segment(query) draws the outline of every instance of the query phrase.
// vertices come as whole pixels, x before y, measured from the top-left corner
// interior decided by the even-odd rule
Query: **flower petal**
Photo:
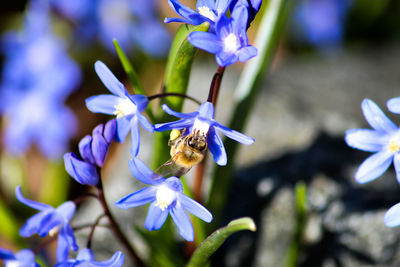
[[[384,222],[387,227],[395,227],[400,225],[400,203],[398,203],[390,208],[385,214],[384,217]]]
[[[393,98],[389,100],[388,100],[386,104],[389,110],[393,113],[400,114],[400,97],[395,97],[397,98]]]
[[[154,133],[154,126],[148,121],[146,117],[141,114],[136,114],[136,115],[138,118],[140,125],[147,131],[151,133]]]
[[[112,141],[117,139],[116,132],[117,134],[117,128],[116,121],[117,120],[113,119],[109,121],[108,121],[105,126],[104,128],[104,132],[103,134],[106,141],[110,144]]]
[[[82,138],[78,145],[80,154],[83,159],[88,162],[92,164],[95,164],[95,160],[92,153],[91,143],[92,141],[92,136],[88,135],[86,135],[86,136]]]
[[[187,196],[183,194],[179,194],[178,198],[183,208],[187,211],[206,222],[211,222],[213,218],[212,214],[203,206],[197,202]]]
[[[27,199],[22,195],[21,187],[19,186],[17,186],[15,194],[16,194],[16,198],[22,203],[34,209],[42,211],[47,210],[52,210],[54,209],[52,206]]]
[[[207,142],[209,151],[211,152],[216,163],[221,166],[225,166],[227,163],[227,157],[223,142],[222,141],[218,133],[216,133],[213,127],[211,127],[207,136]]]
[[[188,128],[192,126],[194,122],[194,119],[182,119],[182,120],[171,122],[166,123],[162,123],[154,125],[155,129],[155,131],[161,132],[162,131],[177,129],[179,129]]]
[[[91,249],[87,248],[84,248],[79,251],[76,257],[76,260],[83,261],[93,261],[94,259],[94,255]]]
[[[71,152],[72,153],[66,153],[64,156],[65,169],[77,182],[83,185],[97,185],[99,178],[97,170],[95,166],[84,161],[79,160],[75,154]]]
[[[115,206],[122,209],[126,209],[143,205],[153,201],[156,199],[156,188],[153,186],[149,187],[147,187],[140,190],[136,192],[130,194],[122,198],[115,203]]]
[[[196,15],[198,15],[195,11],[189,8],[182,4],[178,1],[174,0],[168,0],[168,3],[173,10],[181,16],[186,19],[190,21],[187,22],[191,23],[189,22],[196,22],[198,21],[191,21],[191,19],[190,18]]]
[[[222,51],[217,54],[216,55],[216,60],[219,66],[223,66],[221,67],[227,66],[233,64],[238,61],[238,56],[234,53],[230,51],[229,52],[223,51]]]
[[[60,232],[57,239],[57,247],[56,254],[57,262],[61,262],[59,263],[66,261],[68,258],[69,250],[68,246],[68,242],[66,238]]]
[[[158,230],[161,228],[165,221],[169,213],[169,209],[165,209],[163,212],[157,205],[156,207],[155,202],[152,202],[149,207],[144,226],[150,231],[154,230]]]
[[[136,157],[138,155],[140,147],[140,133],[139,129],[138,120],[137,116],[133,116],[133,117],[131,120],[131,153],[133,157]]]
[[[5,260],[14,260],[17,258],[13,255],[15,254],[10,250],[5,249],[1,248],[0,249],[0,259]]]
[[[199,117],[205,118],[208,119],[214,119],[215,111],[213,104],[210,102],[206,101],[201,104],[198,110]]]
[[[27,249],[24,249],[16,253],[15,257],[18,262],[19,262],[21,267],[25,267],[25,266],[29,267],[38,266],[35,262],[35,256],[33,252],[31,250]]]
[[[165,18],[164,21],[164,23],[178,22],[179,23],[185,23],[189,22],[185,19],[177,18]]]
[[[48,214],[45,212],[41,212],[37,214],[36,214],[28,219],[25,223],[21,228],[19,232],[19,234],[23,237],[29,237],[37,233],[44,218],[47,217]]]
[[[239,50],[238,53],[238,57],[240,62],[244,62],[257,55],[257,49],[254,47],[250,45],[245,47],[244,47]]]
[[[134,94],[135,95],[130,95],[131,100],[132,100],[137,107],[140,112],[143,112],[147,107],[149,102],[148,97],[144,95]]]
[[[233,21],[233,31],[239,36],[243,36],[247,39],[246,32],[247,28],[248,14],[248,10],[246,6],[243,2],[238,1],[233,10],[231,14],[231,18]]]
[[[188,41],[194,46],[201,49],[213,54],[215,54],[221,51],[222,49],[222,44],[219,38],[214,34],[206,32],[192,32],[188,37]]]
[[[393,161],[396,173],[396,177],[399,183],[400,183],[400,153],[398,152],[394,154],[394,157]]]
[[[384,145],[388,144],[388,136],[384,133],[369,129],[351,129],[346,131],[345,140],[348,146],[358,149],[371,152],[376,152],[382,150]]]
[[[95,70],[100,79],[110,92],[121,97],[125,97],[127,92],[124,85],[119,81],[103,62],[99,61],[98,60],[95,64]]]
[[[96,165],[100,167],[102,167],[104,163],[108,150],[109,145],[103,136],[102,133],[96,132],[97,133],[93,133],[93,137],[91,145],[92,154],[95,160]]]
[[[102,95],[98,95],[92,96],[86,99],[85,102],[87,107],[91,112],[96,113],[101,113],[105,114],[114,115],[115,110],[116,110],[115,106],[119,104],[122,100],[121,97],[113,95],[108,94],[104,94]]]
[[[117,122],[117,130],[118,142],[122,143],[123,142],[124,142],[129,131],[131,127],[130,120],[131,119],[126,116],[115,119]]]
[[[190,220],[188,216],[179,202],[178,201],[173,209],[172,207],[170,214],[178,229],[181,236],[188,241],[193,241],[194,239],[194,232],[193,227]]]
[[[394,131],[398,129],[396,125],[385,115],[382,111],[372,100],[368,99],[364,99],[361,106],[365,117],[368,122],[371,126],[372,127],[378,131],[389,132],[390,132]]]
[[[93,267],[120,267],[123,265],[124,261],[124,255],[122,252],[118,251],[108,260],[107,260],[99,262],[94,261],[90,262],[90,266]]]
[[[386,151],[380,151],[367,158],[359,167],[355,175],[355,178],[358,183],[366,183],[371,181],[382,175],[387,169],[390,165],[392,161],[393,153]]]
[[[163,111],[170,115],[183,119],[188,119],[196,117],[198,114],[198,112],[183,113],[177,112],[171,109],[168,105],[164,104],[162,106]]]
[[[76,204],[72,201],[68,201],[66,202],[65,202],[55,209],[56,213],[60,214],[64,219],[64,222],[67,223],[70,221],[74,214],[76,210]]]
[[[228,8],[232,1],[233,0],[216,0],[215,9],[217,11],[217,15],[220,16],[221,14],[225,14]]]
[[[137,179],[143,183],[151,185],[154,184],[154,179],[153,181],[152,177],[158,176],[144,163],[139,159],[135,157],[134,157],[129,160],[129,168],[133,176]]]
[[[254,138],[249,137],[239,132],[226,127],[218,123],[217,122],[214,126],[215,128],[229,138],[246,145],[250,145],[254,143]]]

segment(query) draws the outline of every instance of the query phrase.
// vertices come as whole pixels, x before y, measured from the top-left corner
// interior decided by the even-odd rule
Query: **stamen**
[[[230,33],[224,40],[224,44],[225,50],[230,51],[236,51],[239,45],[238,44],[238,40],[236,36],[232,33]]]
[[[207,135],[209,130],[210,125],[206,122],[204,122],[200,120],[196,119],[193,125],[193,128],[192,132],[195,133],[197,132],[198,133],[202,135]]]
[[[164,185],[159,187],[156,194],[156,200],[157,198],[155,205],[157,206],[163,211],[170,205],[175,201],[176,197],[176,192]]]
[[[208,7],[204,6],[203,7],[199,7],[198,10],[199,14],[200,14],[205,17],[206,17],[212,21],[216,22],[217,17],[214,12],[209,9]]]
[[[391,140],[389,143],[388,148],[389,152],[395,152],[400,151],[400,144],[395,140]]]
[[[136,113],[137,109],[137,106],[129,99],[123,99],[119,104],[115,105],[114,106],[115,110],[113,114],[117,116],[117,118],[124,117],[124,116]]]
[[[57,226],[53,228],[49,231],[49,236],[52,237],[56,235],[59,231],[60,227],[58,226]]]

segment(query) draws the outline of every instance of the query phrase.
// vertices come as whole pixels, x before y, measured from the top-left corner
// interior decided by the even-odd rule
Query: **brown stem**
[[[219,93],[220,86],[223,76],[224,72],[226,67],[223,67],[219,66],[216,73],[214,75],[212,80],[208,97],[207,101],[212,103],[214,106],[215,107]]]
[[[101,176],[99,182],[97,186],[99,196],[99,200],[103,208],[105,214],[108,218],[109,219],[111,228],[114,232],[117,238],[124,246],[137,266],[144,267],[145,265],[144,263],[139,257],[133,248],[117,223],[110,210],[107,204],[104,193]],[[98,170],[98,173],[100,173],[100,170]]]
[[[219,92],[221,83],[225,69],[225,67],[223,67],[219,66],[216,72],[213,77],[210,87],[209,93],[207,101],[212,103],[215,108]],[[197,165],[196,171],[194,179],[194,190],[193,188],[195,198],[197,201],[201,203],[201,198],[203,179],[205,170],[206,158],[207,157],[205,157],[202,162]]]
[[[86,193],[78,197],[71,201],[75,202],[73,203],[76,205],[80,204],[82,201],[90,197],[92,197],[98,199],[98,196],[96,194],[90,193]]]
[[[101,214],[96,220],[93,225],[92,224],[91,230],[88,237],[87,245],[86,247],[90,249],[91,247],[91,243],[93,238],[94,232],[96,228],[99,224],[100,220],[105,216],[105,214]]]

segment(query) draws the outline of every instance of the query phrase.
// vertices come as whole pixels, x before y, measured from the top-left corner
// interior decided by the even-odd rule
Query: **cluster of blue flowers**
[[[154,172],[138,157],[140,149],[140,127],[151,133],[169,130],[180,130],[182,135],[198,134],[204,137],[217,165],[227,165],[227,156],[220,134],[246,145],[252,144],[254,139],[224,126],[214,119],[214,105],[207,101],[201,104],[197,111],[186,113],[175,112],[166,105],[162,107],[165,112],[181,120],[153,125],[143,114],[148,106],[150,100],[146,95],[129,94],[125,87],[101,61],[96,61],[95,70],[100,79],[111,94],[93,96],[86,99],[86,106],[91,112],[115,115],[116,118],[95,127],[91,135],[84,136],[79,144],[79,156],[71,152],[64,155],[65,170],[80,184],[98,187],[97,197],[103,206],[107,206],[102,195],[101,171],[107,156],[112,141],[123,142],[131,131],[131,158],[129,162],[129,168],[133,176],[141,182],[149,186],[121,198],[114,203],[119,208],[126,209],[150,203],[148,213],[144,223],[145,228],[151,231],[160,229],[170,214],[181,236],[188,241],[194,241],[194,230],[187,212],[207,222],[212,222],[213,216],[206,208],[183,193],[183,185],[179,176],[164,177]],[[256,55],[256,49],[248,44],[246,33],[247,29],[260,7],[261,1],[227,1],[199,0],[197,7],[199,14],[175,1],[169,0],[170,5],[185,19],[166,19],[167,22],[176,21],[187,22],[197,25],[205,21],[211,22],[210,32],[205,33],[193,32],[188,39],[193,45],[216,54],[218,64],[224,66],[240,61],[245,61]],[[22,195],[21,188],[17,186],[16,197],[22,203],[40,212],[27,220],[20,230],[20,236],[27,237],[37,234],[42,237],[57,235],[57,266],[122,266],[125,256],[118,250],[108,261],[96,262],[88,241],[88,247],[79,250],[70,222],[75,213],[77,201],[67,201],[56,208],[26,198]],[[6,266],[38,266],[34,255],[38,251],[24,250],[14,254],[11,250],[0,249],[0,259],[4,260]],[[59,1],[55,0],[50,2],[66,16],[72,15],[75,19],[83,19],[85,10],[77,7],[88,4],[87,1]],[[68,258],[70,251],[79,251],[75,259]],[[113,221],[107,207],[103,208],[112,225]],[[229,19],[226,15],[228,9],[232,11]],[[61,80],[68,81],[68,77],[60,77]],[[40,0],[32,1],[40,6]],[[52,75],[61,75],[53,70]],[[48,25],[45,19],[42,25]]]
[[[51,7],[69,21],[74,26],[77,40],[83,45],[91,44],[98,38],[106,48],[113,52],[115,51],[112,41],[113,37],[117,39],[122,47],[127,51],[131,51],[136,48],[143,51],[153,57],[162,57],[166,55],[169,49],[170,37],[163,25],[159,20],[157,12],[157,4],[155,0],[115,0],[111,1],[107,0],[49,0]]]
[[[4,115],[7,121],[4,136],[4,145],[9,152],[15,155],[22,155],[34,142],[46,157],[54,159],[60,157],[67,149],[67,145],[70,138],[76,131],[76,119],[71,110],[64,105],[65,99],[79,84],[81,74],[78,66],[68,55],[64,43],[53,34],[50,27],[50,20],[47,6],[38,1],[32,1],[25,16],[23,32],[7,32],[2,39],[2,51],[5,55],[5,59],[2,76],[2,82],[0,86],[0,113]]]
[[[197,12],[183,5],[177,0],[168,0],[169,5],[183,18],[167,18],[164,22],[182,22],[194,25],[198,25],[208,21],[210,24],[209,32],[193,32],[188,37],[189,42],[194,46],[216,55],[216,60],[219,66],[224,66],[230,65],[238,61],[243,62],[257,55],[257,49],[249,44],[246,32],[248,27],[261,6],[261,0],[254,0],[250,1],[242,0],[198,0],[196,6]],[[230,9],[230,19],[225,15]]]
[[[381,176],[389,167],[393,161],[397,179],[400,183],[400,130],[398,126],[393,123],[373,101],[369,99],[365,99],[361,106],[366,120],[373,129],[351,129],[346,132],[345,141],[351,147],[365,151],[374,153],[361,164],[355,174],[355,178],[358,183],[367,183]],[[400,203],[388,210],[384,217],[385,224],[389,227],[400,226]],[[387,103],[388,110],[393,113],[400,114],[400,98],[392,98]]]

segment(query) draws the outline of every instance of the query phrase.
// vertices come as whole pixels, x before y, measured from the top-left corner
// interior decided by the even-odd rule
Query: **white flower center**
[[[156,194],[156,204],[154,205],[158,206],[163,212],[169,205],[171,205],[176,198],[176,192],[164,185],[159,187]]]
[[[238,47],[239,46],[237,37],[232,33],[230,33],[224,40],[224,44],[225,50],[230,51],[236,51]]]
[[[137,106],[129,99],[127,98],[123,100],[118,104],[114,106],[115,108],[114,115],[118,116],[117,117],[117,118],[124,117],[124,116],[136,113],[137,109]]]
[[[15,260],[10,260],[12,261],[7,261],[7,264],[6,262],[5,267],[21,267],[20,263],[19,262]]]
[[[49,236],[52,237],[56,235],[59,231],[60,230],[60,226],[57,226],[53,228],[49,231]]]
[[[200,14],[205,17],[206,17],[211,20],[214,21],[216,21],[217,17],[214,13],[214,12],[209,9],[208,7],[204,6],[203,7],[199,7],[198,10],[199,14]]]
[[[199,134],[206,136],[208,133],[210,125],[206,122],[204,122],[200,120],[196,119],[193,125],[193,128],[192,133],[199,132]]]

